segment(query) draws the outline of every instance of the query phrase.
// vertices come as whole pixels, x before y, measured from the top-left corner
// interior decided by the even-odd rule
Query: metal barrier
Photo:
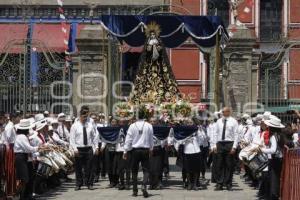
[[[300,199],[300,148],[296,149],[286,149],[284,153],[284,158],[282,171],[281,178],[281,199],[284,200],[295,200]]]

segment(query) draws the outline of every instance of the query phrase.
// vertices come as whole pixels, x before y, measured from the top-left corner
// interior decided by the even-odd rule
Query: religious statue
[[[234,24],[237,24],[238,10],[238,6],[245,0],[230,0],[229,2],[234,18]]]
[[[131,95],[130,99],[132,103],[138,104],[144,102],[158,104],[162,102],[169,102],[177,98],[179,94],[176,81],[167,55],[166,50],[160,38],[160,29],[159,25],[154,22],[147,25],[146,34],[146,40],[143,51],[140,58],[139,64],[139,68],[135,80],[134,85],[134,89]]]

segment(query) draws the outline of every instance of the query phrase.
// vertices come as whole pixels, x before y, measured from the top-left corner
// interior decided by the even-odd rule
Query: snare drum
[[[267,155],[266,155],[262,153],[257,153],[248,163],[248,167],[251,169],[254,174],[258,174],[260,172],[268,166],[268,159]]]
[[[47,177],[51,174],[52,168],[48,163],[47,165],[48,160],[47,162],[47,158],[43,158],[42,161],[39,162],[36,174],[43,177]]]

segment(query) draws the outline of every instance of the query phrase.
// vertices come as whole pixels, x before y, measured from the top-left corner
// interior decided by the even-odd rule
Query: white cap
[[[45,116],[46,115],[49,115],[49,111],[44,111]]]

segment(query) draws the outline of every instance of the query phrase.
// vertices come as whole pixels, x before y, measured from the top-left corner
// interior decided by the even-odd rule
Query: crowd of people
[[[300,146],[300,130],[299,123],[282,124],[281,120],[270,112],[250,116],[245,114],[238,118],[233,118],[230,108],[226,107],[210,116],[203,118],[194,118],[174,123],[162,121],[156,118],[148,119],[143,110],[139,111],[135,120],[115,119],[111,117],[107,120],[103,113],[98,114],[90,112],[88,107],[83,106],[77,118],[67,116],[63,113],[56,115],[45,112],[30,116],[21,117],[20,113],[0,114],[0,159],[1,185],[6,184],[6,190],[16,187],[21,200],[30,200],[35,199],[35,194],[43,192],[45,188],[40,187],[55,187],[60,185],[60,180],[70,181],[69,174],[75,171],[76,182],[75,187],[76,191],[82,190],[85,186],[90,190],[94,190],[93,185],[108,175],[109,183],[109,188],[117,188],[121,190],[133,188],[133,196],[138,196],[138,173],[141,163],[143,175],[141,190],[144,197],[149,197],[147,184],[151,190],[164,188],[163,177],[169,178],[169,157],[172,151],[177,157],[176,163],[182,170],[182,186],[188,190],[206,189],[209,182],[216,184],[215,191],[225,190],[232,191],[233,174],[245,173],[241,176],[254,187],[258,189],[258,199],[274,200],[279,199],[280,178],[284,147],[292,148]],[[64,152],[70,151],[73,168],[61,169],[44,177],[37,173],[40,169],[41,157],[45,152],[55,148],[63,149]],[[211,168],[211,178],[206,177],[207,168]],[[162,133],[167,131],[167,135]]]

